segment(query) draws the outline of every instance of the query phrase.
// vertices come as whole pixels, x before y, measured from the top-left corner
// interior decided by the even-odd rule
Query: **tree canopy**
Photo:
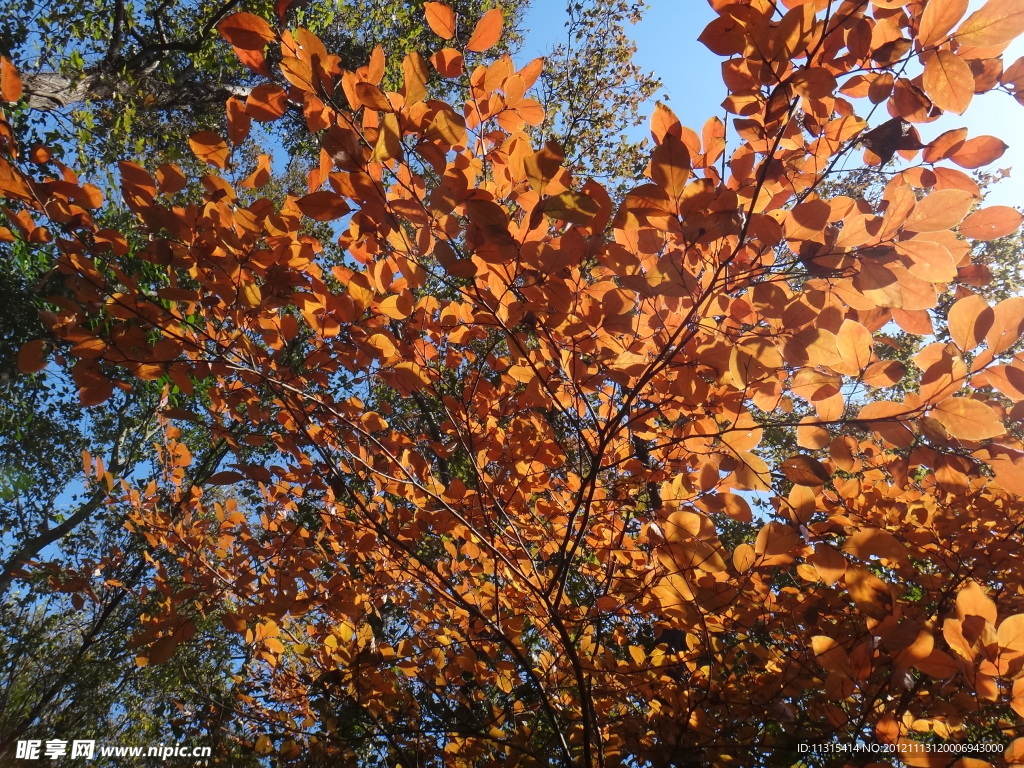
[[[209,708],[182,709],[178,727],[220,732],[250,754],[273,764],[624,766],[816,764],[832,758],[799,750],[808,743],[872,744],[874,765],[948,766],[953,745],[986,745],[961,766],[1024,762],[1024,582],[1020,581],[1024,522],[1024,299],[995,264],[1024,219],[1014,208],[984,205],[978,174],[1006,149],[1000,138],[954,129],[928,139],[926,126],[945,113],[964,114],[977,92],[1024,92],[1024,60],[1004,62],[1001,54],[1024,29],[1024,4],[994,0],[969,13],[967,0],[710,0],[717,15],[698,39],[722,58],[726,116],[690,129],[662,104],[650,116],[653,148],[622,194],[581,173],[594,170],[549,134],[536,86],[544,65],[497,53],[506,19],[498,6],[470,15],[443,2],[425,2],[416,17],[421,45],[391,60],[378,45],[357,63],[287,16],[226,9],[212,26],[255,80],[247,94],[228,97],[223,121],[190,132],[188,163],[120,161],[117,185],[91,184],[44,147],[24,145],[17,120],[0,121],[1,241],[54,255],[38,334],[17,355],[25,376],[66,366],[85,409],[141,391],[155,393],[157,455],[148,478],[85,453],[83,488],[125,525],[139,552],[112,545],[97,563],[18,562],[18,578],[37,575],[91,607],[101,607],[126,564],[139,569],[133,663],[156,670],[204,644],[232,657],[230,687]],[[287,121],[310,153],[301,190],[276,188],[269,156],[246,151],[255,126]],[[0,97],[11,106],[29,99],[15,66],[1,61]],[[602,155],[598,121],[583,133]],[[845,185],[853,167],[871,181]]]

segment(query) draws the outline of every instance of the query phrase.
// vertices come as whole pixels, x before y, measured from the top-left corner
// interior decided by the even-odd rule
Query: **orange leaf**
[[[23,86],[19,75],[13,64],[5,57],[0,57],[0,97],[4,102],[13,103],[19,101],[23,93]]]
[[[417,52],[410,52],[403,61],[404,89],[405,100],[407,105],[424,100],[427,95],[426,86],[429,74],[427,70],[426,60]]]
[[[413,305],[411,294],[406,293],[389,296],[379,303],[379,310],[384,314],[394,319],[399,320],[404,319],[412,313]]]
[[[789,80],[798,94],[807,98],[820,99],[831,96],[837,87],[836,77],[827,69],[823,67],[810,67],[798,69]]]
[[[247,12],[238,12],[227,17],[217,25],[218,31],[225,40],[238,49],[260,51],[270,42],[275,39],[276,35],[270,25],[265,19]]]
[[[961,222],[975,202],[975,197],[970,193],[963,190],[948,189],[933,192],[918,202],[905,224],[905,229],[917,232],[932,232],[950,229]]]
[[[996,137],[986,135],[967,140],[957,151],[950,156],[951,160],[962,168],[973,169],[978,168],[993,162],[1003,155],[1008,146]]]
[[[845,575],[845,582],[851,598],[860,611],[870,617],[881,620],[885,619],[890,613],[892,609],[892,596],[887,585],[865,567],[848,565]]]
[[[837,351],[842,359],[844,369],[838,372],[853,375],[861,372],[871,362],[873,339],[871,333],[861,324],[855,321],[847,319],[842,324],[836,336]]]
[[[906,547],[896,536],[885,530],[873,528],[862,528],[849,536],[843,546],[843,550],[862,560],[866,561],[872,556],[883,558],[892,562],[902,564],[909,560]]]
[[[280,86],[270,83],[263,83],[252,90],[247,98],[245,108],[249,116],[260,122],[270,122],[282,117],[287,108],[287,93]]]
[[[861,379],[866,385],[877,388],[885,388],[893,386],[904,378],[906,371],[906,367],[901,361],[878,361],[869,365],[862,375]]]
[[[993,309],[994,317],[991,329],[986,335],[986,343],[993,354],[997,354],[1004,351],[1017,342],[1024,334],[1024,297],[1017,296],[1006,299],[998,303]]]
[[[222,138],[212,131],[199,131],[192,134],[189,139],[190,146],[195,155],[201,160],[222,169],[226,168],[229,151],[228,147]]]
[[[691,175],[691,160],[689,150],[679,137],[672,134],[666,134],[652,152],[650,174],[652,180],[663,188],[671,198],[678,199],[683,193],[687,182]]]
[[[90,406],[100,404],[110,398],[113,393],[113,382],[106,376],[95,362],[91,360],[79,360],[72,369],[72,377],[78,388],[79,401],[82,406]]]
[[[502,11],[498,8],[494,8],[484,14],[478,22],[466,46],[469,51],[480,52],[485,51],[497,43],[501,35],[503,24]]]
[[[296,203],[300,211],[307,217],[320,221],[328,221],[336,219],[348,213],[350,208],[345,199],[336,193],[326,190],[322,190],[307,195],[299,199]]]
[[[251,125],[250,115],[246,113],[245,106],[239,99],[232,97],[227,100],[226,107],[228,137],[232,145],[237,146],[244,142],[249,133]]]
[[[262,50],[250,50],[233,46],[233,50],[236,56],[244,66],[255,73],[267,78],[271,77],[271,72]]]
[[[946,247],[939,243],[917,238],[897,242],[895,246],[898,253],[910,260],[908,271],[915,276],[934,283],[949,282],[957,278],[957,268],[951,253]]]
[[[754,547],[755,552],[763,558],[762,564],[768,565],[790,563],[793,558],[791,552],[801,544],[800,536],[791,526],[778,522],[770,522],[760,529]]]
[[[392,380],[397,389],[404,394],[420,390],[430,385],[430,380],[426,370],[414,362],[407,361],[398,363],[394,368]]]
[[[922,159],[927,163],[936,163],[960,149],[967,138],[968,132],[967,128],[958,128],[945,132],[929,143],[922,152]]]
[[[969,352],[976,348],[985,338],[994,323],[994,312],[985,300],[976,295],[969,295],[960,299],[953,304],[948,313],[948,328],[953,341],[962,352]]]
[[[918,31],[918,40],[922,47],[927,47],[943,39],[963,17],[968,8],[969,0],[931,0],[926,6],[921,18]]]
[[[982,47],[999,45],[1010,42],[1024,31],[1024,0],[988,0],[985,5],[966,19],[956,31],[955,36],[958,43],[962,46]]]
[[[959,228],[960,234],[968,238],[978,240],[992,240],[1007,236],[1017,231],[1024,220],[1024,216],[1013,208],[1006,206],[991,206],[972,213],[961,224]]]
[[[41,339],[37,339],[24,344],[19,350],[17,358],[17,363],[19,370],[23,373],[28,374],[35,373],[45,368],[47,363],[46,356],[46,342]]]
[[[652,136],[657,144],[661,143],[667,135],[671,134],[679,138],[682,133],[682,126],[678,118],[670,108],[659,101],[655,105],[651,118],[651,130]]]
[[[452,48],[446,48],[437,52],[431,57],[430,61],[441,76],[445,78],[453,78],[461,76],[464,71],[464,58],[462,53]]]
[[[455,25],[456,19],[455,14],[451,8],[442,2],[427,2],[424,6],[426,20],[431,30],[440,37],[447,40],[455,36]]]
[[[997,608],[993,602],[978,583],[973,580],[968,580],[964,587],[957,593],[956,602],[957,616],[962,622],[969,616],[979,616],[989,623],[994,625],[997,618]]]
[[[1024,614],[1019,614],[1008,617],[1001,622],[997,631],[997,639],[998,643],[1001,648],[1019,653],[1024,653]]]
[[[949,51],[942,50],[928,60],[923,73],[923,87],[925,92],[936,106],[946,111],[963,114],[973,98],[975,87],[975,81],[972,71],[965,61]]]
[[[238,184],[245,188],[258,188],[263,186],[271,179],[271,159],[269,155],[265,154],[260,154],[257,159],[257,166],[251,174]]]
[[[355,87],[355,91],[358,98],[362,105],[372,110],[383,112],[392,112],[393,108],[385,92],[373,84],[366,82],[358,82]]]
[[[187,185],[187,180],[180,170],[176,165],[169,163],[165,163],[158,167],[156,173],[161,193],[165,195],[172,195],[184,189]]]
[[[950,397],[936,405],[931,411],[931,416],[940,422],[950,435],[959,439],[975,441],[988,439],[1002,435],[1005,431],[996,412],[989,406],[975,399],[964,397]]]

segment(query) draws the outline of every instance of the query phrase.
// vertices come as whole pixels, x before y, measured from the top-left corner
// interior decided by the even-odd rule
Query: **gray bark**
[[[116,95],[135,100],[149,110],[160,110],[185,107],[202,107],[224,102],[229,96],[247,97],[252,87],[231,84],[190,81],[179,83],[169,83],[144,74],[133,82],[115,74],[94,73],[76,81],[58,72],[41,72],[21,76],[29,109],[44,111],[55,111],[88,101],[103,101]],[[137,99],[144,95],[151,98]]]

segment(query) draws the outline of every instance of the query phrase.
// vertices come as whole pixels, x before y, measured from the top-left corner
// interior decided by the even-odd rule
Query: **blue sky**
[[[715,14],[703,0],[648,0],[649,7],[640,23],[630,28],[637,45],[636,63],[662,78],[664,89],[659,98],[665,99],[685,125],[698,129],[710,115],[724,116],[720,104],[726,95],[720,74],[721,59],[698,42],[697,37]],[[965,116],[947,115],[935,122],[919,127],[923,138],[927,141],[952,128],[967,126],[971,135],[995,134],[1011,147],[993,168],[1014,168],[1010,178],[1003,181],[990,192],[987,203],[1019,206],[1024,204],[1024,107],[1005,93],[990,93],[976,97]],[[523,61],[546,52],[564,36],[565,5],[557,0],[536,0],[527,18],[526,46],[520,57]],[[1006,66],[1024,54],[1024,41],[1017,40],[1004,56]],[[980,0],[972,0],[971,11],[983,4]]]

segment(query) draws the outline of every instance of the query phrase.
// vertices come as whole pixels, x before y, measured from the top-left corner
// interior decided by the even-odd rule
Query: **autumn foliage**
[[[138,636],[140,664],[164,662],[190,638],[196,617],[219,613],[252,651],[238,671],[234,712],[257,750],[288,762],[383,760],[393,765],[679,765],[687,754],[717,765],[758,763],[769,750],[795,755],[796,743],[965,740],[1010,745],[1005,760],[1024,759],[1018,736],[1024,711],[1024,353],[1024,297],[986,301],[987,270],[971,262],[973,244],[1015,233],[1023,218],[1012,208],[984,205],[972,171],[998,159],[1006,145],[961,129],[923,138],[941,113],[964,113],[977,93],[1000,89],[1024,100],[1024,61],[1004,62],[1000,54],[1024,28],[1024,3],[991,0],[969,15],[966,0],[711,0],[717,16],[699,39],[722,58],[732,132],[716,117],[692,131],[661,105],[651,118],[654,146],[645,175],[621,201],[564,169],[561,149],[530,132],[544,117],[531,92],[541,65],[485,56],[501,35],[501,10],[464,20],[439,1],[423,8],[438,49],[393,63],[403,85],[388,91],[384,51],[351,72],[312,34],[237,12],[218,27],[243,63],[267,79],[245,100],[228,101],[224,134],[201,131],[190,142],[207,175],[120,163],[120,190],[99,190],[41,151],[19,151],[12,127],[0,124],[4,238],[52,244],[64,288],[45,318],[54,336],[22,349],[23,370],[68,364],[88,406],[139,379],[164,381],[167,393],[161,480],[139,488],[89,461],[90,482],[104,482],[151,548],[153,611]],[[244,168],[238,154],[254,122],[270,122],[297,110],[320,145],[304,191],[276,202],[260,196],[273,171],[269,155]],[[852,162],[887,174],[879,199],[826,196],[827,181]],[[183,430],[200,423],[230,450],[222,465],[197,474]],[[102,228],[94,212],[116,197],[135,215],[129,231]],[[454,105],[430,98],[439,77],[465,95]],[[1,70],[4,100],[19,99],[18,76],[5,61]],[[910,765],[948,765],[948,753],[904,754]],[[447,48],[469,24],[468,44]]]

